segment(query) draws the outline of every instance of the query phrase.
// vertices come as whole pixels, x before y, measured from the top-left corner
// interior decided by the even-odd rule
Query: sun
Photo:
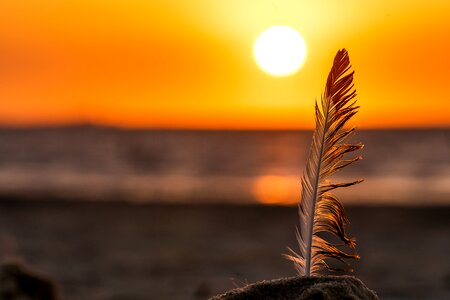
[[[257,64],[264,72],[274,76],[286,76],[291,75],[298,71],[303,65],[306,59],[306,44],[303,38],[298,31],[288,26],[277,25],[268,28],[261,33],[256,40],[253,49],[253,54]]]

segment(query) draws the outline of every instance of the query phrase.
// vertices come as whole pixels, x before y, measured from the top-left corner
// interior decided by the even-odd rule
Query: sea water
[[[196,131],[124,130],[86,126],[61,128],[19,129],[0,129],[0,196],[5,197],[16,197],[28,199],[48,199],[102,201],[212,203],[241,203],[292,204],[297,202],[300,196],[300,180],[306,162],[312,135],[311,131]],[[381,130],[359,131],[352,137],[352,141],[365,143],[365,148],[354,155],[363,155],[363,160],[349,166],[337,174],[332,180],[342,182],[364,178],[365,182],[353,187],[341,189],[335,193],[346,203],[367,204],[425,204],[450,203],[450,129],[429,129],[425,130]]]

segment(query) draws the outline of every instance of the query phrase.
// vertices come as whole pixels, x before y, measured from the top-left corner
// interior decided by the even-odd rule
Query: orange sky
[[[416,127],[448,127],[450,123],[450,17],[450,1],[369,1],[337,1],[197,0],[164,0],[159,1],[125,0],[17,0],[1,2],[0,7],[0,124],[18,126],[81,123],[90,123],[128,127],[173,128],[278,129],[311,128],[313,124],[313,101],[320,96],[334,54],[341,47],[347,48],[356,73],[356,84],[361,111],[353,122],[363,128]],[[304,67],[293,76],[280,78],[269,76],[258,69],[252,57],[252,45],[259,32],[272,25],[289,25],[302,33],[308,46],[308,56]]]

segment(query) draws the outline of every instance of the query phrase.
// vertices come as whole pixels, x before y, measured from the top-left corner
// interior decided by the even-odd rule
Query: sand
[[[60,300],[59,293],[55,282],[49,278],[40,274],[34,270],[30,269],[19,262],[2,262],[0,266],[0,299],[5,300]]]
[[[279,279],[252,284],[242,288],[235,289],[224,294],[211,298],[211,300],[309,300],[313,299],[332,300],[338,299],[347,300],[378,300],[376,293],[366,287],[361,281],[354,277],[348,276],[324,276],[320,277],[296,277]]]
[[[0,203],[0,258],[15,257],[24,261],[27,265],[58,282],[64,300],[145,300],[149,299],[202,300],[248,284],[265,280],[295,276],[295,271],[291,263],[283,258],[287,246],[295,247],[296,208],[291,207],[233,206],[137,205],[121,203],[94,203],[4,202]],[[356,276],[385,300],[418,299],[450,299],[450,238],[450,207],[347,207],[351,223],[350,233],[357,238],[361,260],[352,263]]]

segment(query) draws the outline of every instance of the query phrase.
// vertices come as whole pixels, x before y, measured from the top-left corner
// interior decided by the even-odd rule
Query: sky
[[[450,54],[450,1],[421,0],[415,1],[359,1],[215,0],[164,0],[159,1],[139,0],[17,0],[1,2],[0,7],[0,126],[41,126],[85,123],[130,128],[235,129],[308,129],[313,127],[313,104],[320,96],[335,53],[341,48],[347,48],[353,66],[360,110],[352,123],[362,128],[450,127]],[[307,44],[307,57],[304,65],[295,75],[284,77],[270,76],[259,69],[252,56],[252,48],[256,38],[262,31],[273,25],[287,25],[299,31]]]

